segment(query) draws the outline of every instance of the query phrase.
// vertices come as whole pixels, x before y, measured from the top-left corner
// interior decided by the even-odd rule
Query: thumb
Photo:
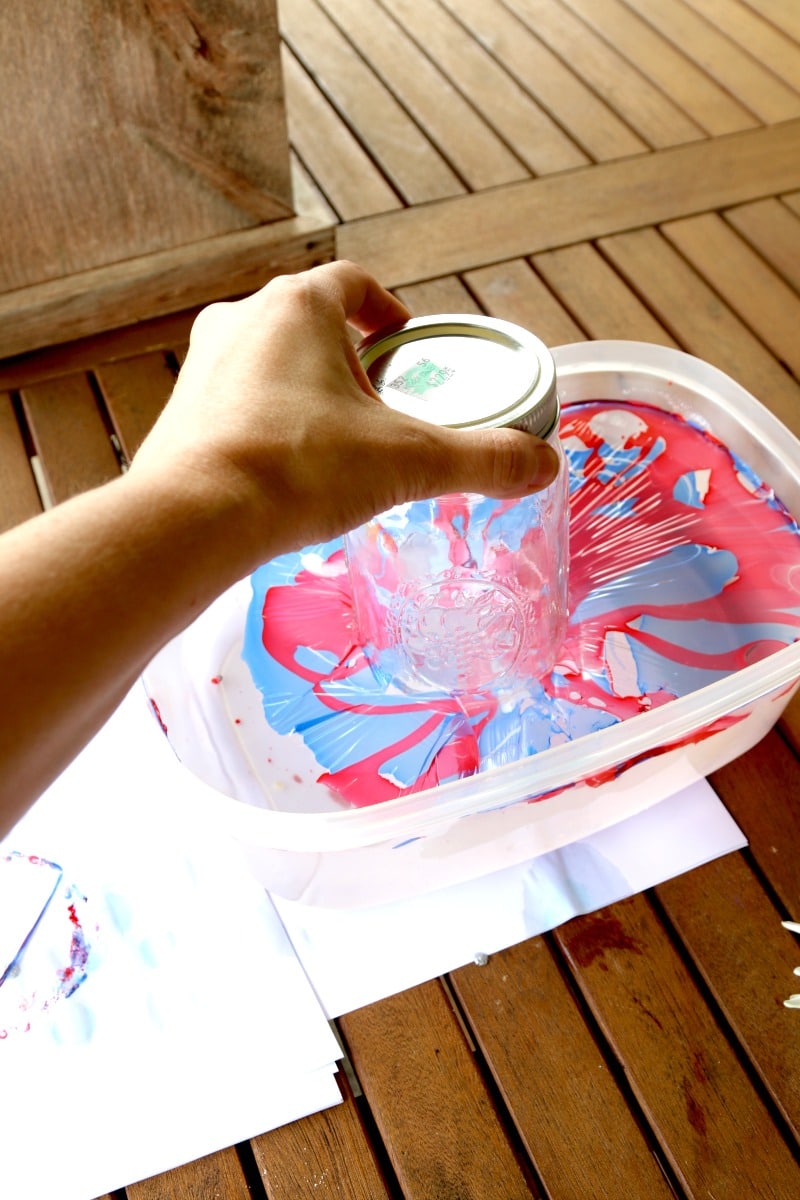
[[[559,456],[550,444],[532,434],[508,428],[474,431],[456,430],[442,428],[434,466],[437,476],[431,480],[430,494],[457,491],[477,492],[496,498],[511,498],[527,495],[547,487],[557,475],[560,464]]]

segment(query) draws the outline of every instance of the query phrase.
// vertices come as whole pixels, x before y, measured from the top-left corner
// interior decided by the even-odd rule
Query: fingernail
[[[558,455],[552,447],[545,443],[540,448],[536,457],[534,473],[530,480],[529,485],[530,489],[540,489],[551,483],[555,478],[558,472],[560,464]]]

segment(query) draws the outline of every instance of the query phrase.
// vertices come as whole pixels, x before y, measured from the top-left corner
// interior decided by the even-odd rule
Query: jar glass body
[[[378,681],[408,692],[442,692],[453,694],[514,692],[551,670],[564,637],[568,610],[568,478],[557,430],[547,439],[559,455],[560,467],[556,479],[544,490],[517,500],[499,500],[472,493],[453,494],[396,506],[345,536],[345,545],[359,639]]]

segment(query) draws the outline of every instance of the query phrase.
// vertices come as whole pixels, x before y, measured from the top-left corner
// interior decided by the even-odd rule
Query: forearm
[[[104,722],[155,652],[205,608],[212,599],[254,565],[248,538],[241,536],[241,507],[234,496],[191,494],[190,483],[156,490],[152,480],[140,481],[134,473],[70,501],[0,538],[0,673],[4,696],[0,726],[0,833],[5,832]],[[267,551],[269,537],[260,538]]]

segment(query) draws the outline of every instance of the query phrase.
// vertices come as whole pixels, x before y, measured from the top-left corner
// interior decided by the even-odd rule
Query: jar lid
[[[434,424],[455,428],[481,428],[512,426],[545,438],[555,428],[559,415],[554,359],[544,343],[522,327],[502,320],[471,314],[447,314],[414,318],[398,328],[371,335],[357,346],[358,355],[374,388],[388,406]]]

